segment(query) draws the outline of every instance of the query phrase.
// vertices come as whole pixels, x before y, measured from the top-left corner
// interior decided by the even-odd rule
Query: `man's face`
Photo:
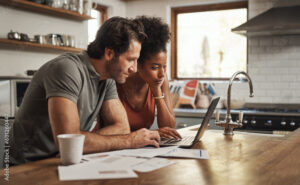
[[[133,40],[130,42],[129,49],[125,52],[123,53],[117,58],[114,57],[111,61],[109,61],[107,66],[107,70],[110,76],[110,78],[113,78],[116,82],[121,84],[125,83],[126,80],[130,73],[133,73],[137,71],[137,59],[139,58],[141,47],[141,43],[137,41]]]

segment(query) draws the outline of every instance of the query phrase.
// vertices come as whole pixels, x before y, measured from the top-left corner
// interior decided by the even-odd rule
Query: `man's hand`
[[[159,147],[160,137],[157,131],[151,131],[147,129],[143,128],[129,134],[129,138],[131,141],[131,147],[129,148],[138,148],[143,147],[147,145],[152,145],[158,148]]]
[[[164,127],[162,128],[157,129],[158,133],[159,132],[160,137],[164,137],[169,139],[171,138],[178,139],[182,139],[181,135],[174,129],[169,127]]]

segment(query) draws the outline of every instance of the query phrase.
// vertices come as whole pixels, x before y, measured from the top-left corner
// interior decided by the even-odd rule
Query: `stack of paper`
[[[154,158],[155,156],[174,157],[194,158],[199,159],[208,159],[208,155],[207,151],[203,150],[195,149],[181,149],[176,146],[171,147],[157,148],[150,148],[132,149],[115,151],[111,152],[99,153],[84,155],[82,163],[74,165],[66,166],[58,166],[59,179],[63,181],[72,180],[104,179],[138,178],[138,175],[133,171],[144,172],[148,172],[168,166],[175,163],[175,160],[170,160],[163,158]]]
[[[132,178],[136,178],[137,176],[133,170],[140,172],[147,172],[155,170],[175,163],[176,162],[161,158],[137,158],[133,157],[111,156],[107,156],[99,160],[93,160],[79,164],[75,165],[67,166],[59,166],[58,169],[59,175],[59,179],[63,181],[70,180],[78,180],[97,179],[101,179]]]

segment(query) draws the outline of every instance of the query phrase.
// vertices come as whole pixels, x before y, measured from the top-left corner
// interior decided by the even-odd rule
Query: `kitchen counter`
[[[201,141],[192,148],[205,149],[209,152],[209,160],[181,159],[173,159],[176,163],[161,169],[146,173],[138,173],[138,178],[132,179],[98,180],[62,182],[58,180],[58,176],[57,167],[60,163],[58,158],[52,158],[9,168],[9,184],[20,184],[24,185],[41,184],[45,185],[68,184],[76,185],[77,184],[120,184],[124,185],[131,184],[139,185],[146,184],[177,185],[187,184],[232,185],[230,184],[247,185],[269,184],[276,185],[280,185],[284,184],[293,185],[299,184],[300,180],[300,162],[299,158],[300,154],[300,128],[286,136],[246,133],[235,132],[235,136],[223,136],[223,131],[211,130],[206,131]],[[193,127],[185,128],[180,130],[181,133],[194,132],[197,125]],[[3,177],[4,171],[2,168],[1,175],[0,184],[6,184]]]

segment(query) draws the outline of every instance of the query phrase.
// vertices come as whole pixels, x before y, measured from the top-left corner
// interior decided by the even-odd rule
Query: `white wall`
[[[279,37],[274,37],[252,38],[249,39],[248,64],[249,62],[248,71],[254,83],[254,90],[255,98],[248,98],[249,91],[248,83],[238,83],[233,85],[232,90],[232,96],[235,98],[245,98],[247,102],[264,103],[300,103],[300,49],[300,36],[283,36]],[[127,16],[132,17],[139,15],[159,16],[163,18],[166,22],[170,24],[170,8],[172,7],[205,4],[224,2],[229,2],[229,0],[218,1],[214,0],[155,0],[151,1],[145,0],[137,0],[135,1],[130,1],[126,6]],[[249,19],[261,13],[274,6],[289,5],[294,5],[299,4],[299,0],[249,0]],[[224,98],[226,97],[227,89],[227,82],[223,83],[216,83],[216,88],[219,95]],[[170,51],[168,54],[168,72],[170,72]]]
[[[37,13],[12,8],[12,7],[0,5],[0,38],[7,38],[7,33],[11,30],[27,34],[31,37],[37,34],[42,34],[57,33],[74,35],[76,39],[76,46],[82,48],[86,48],[87,44],[87,36],[88,32],[87,27],[87,21],[81,22]],[[0,76],[25,76],[24,72],[29,69],[37,69],[47,61],[59,55],[59,53],[37,52],[8,48],[0,46]],[[100,4],[108,6],[108,16],[110,17],[114,15],[125,16],[126,12],[125,3],[119,0],[98,0]]]
[[[108,7],[108,17],[117,16],[125,17],[126,15],[126,3],[122,2],[124,1],[118,0],[93,0],[93,2],[97,2],[99,4],[104,5]]]
[[[156,16],[160,17],[170,25],[171,21],[171,8],[174,7],[188,6],[197,5],[212,4],[226,2],[230,2],[239,1],[241,0],[132,0],[134,1],[129,1],[126,5],[126,12],[128,17],[135,17],[141,15]],[[167,72],[169,77],[170,75],[171,68],[170,65],[170,58],[171,60],[170,52],[168,52],[167,63]],[[168,51],[170,51],[170,43],[168,46]]]
[[[256,97],[255,101],[271,103],[300,103],[300,35],[295,35],[293,36],[271,36],[250,38],[248,51],[249,61],[249,72],[255,82],[256,92]],[[250,11],[249,14],[251,18],[262,12],[274,6],[300,5],[300,0],[249,0],[249,7]]]
[[[300,36],[279,36],[273,37],[253,38],[249,39],[249,51],[248,53],[249,73],[254,83],[255,99],[246,98],[246,102],[269,103],[300,103],[300,63]],[[6,37],[7,32],[11,29],[15,31],[27,33],[31,36],[35,34],[59,33],[74,34],[78,40],[77,44],[86,47],[87,41],[87,22],[79,22],[20,10],[0,5],[0,37]],[[108,6],[108,16],[121,16],[134,17],[138,15],[160,16],[168,23],[170,23],[170,7],[223,2],[229,2],[229,0],[215,1],[217,0],[138,0],[125,3],[119,0],[96,0],[101,4]],[[47,61],[58,55],[58,54],[7,49],[0,47],[0,76],[9,75],[24,75],[25,70],[30,69],[37,69]],[[260,13],[276,5],[281,4],[287,5],[292,4],[299,4],[299,0],[249,0],[249,17],[251,18]],[[249,93],[248,84],[244,83],[240,83],[233,86],[232,93],[233,97],[247,97]],[[216,87],[220,96],[225,97],[226,95],[227,83],[217,83]],[[170,53],[168,53],[168,64],[170,64]],[[169,73],[171,68],[168,68]]]

